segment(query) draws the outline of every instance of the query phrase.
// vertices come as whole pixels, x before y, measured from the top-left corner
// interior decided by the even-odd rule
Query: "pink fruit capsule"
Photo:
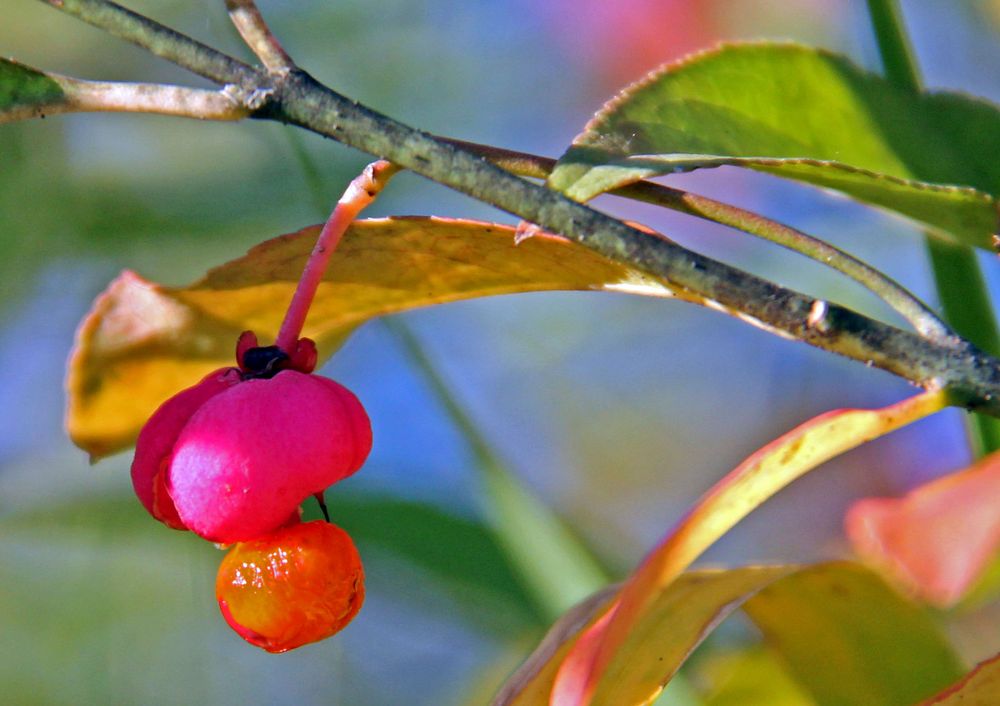
[[[267,349],[242,347],[239,357],[243,367],[219,370],[165,402],[145,425],[139,437],[131,474],[137,495],[153,516],[172,527],[189,529],[208,540],[225,544],[249,540],[272,532],[296,517],[301,502],[358,470],[371,449],[371,425],[361,403],[348,389],[329,379],[280,366],[311,359],[309,351],[289,357],[279,353],[277,364]],[[246,358],[253,357],[262,370],[245,367]]]

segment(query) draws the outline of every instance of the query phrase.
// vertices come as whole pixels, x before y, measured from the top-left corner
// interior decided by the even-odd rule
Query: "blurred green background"
[[[169,284],[182,284],[262,240],[322,219],[295,150],[307,149],[333,200],[369,157],[272,123],[214,124],[148,116],[82,115],[0,126],[0,324],[3,328],[0,397],[0,687],[4,704],[482,704],[544,629],[545,619],[483,520],[483,489],[467,439],[456,429],[397,337],[376,321],[361,329],[324,370],[357,392],[372,416],[377,445],[364,471],[328,493],[335,520],[355,536],[366,564],[368,599],[359,618],[337,638],[276,657],[246,646],[219,618],[213,596],[217,549],[152,521],[130,494],[127,453],[92,466],[62,435],[63,367],[76,324],[105,284],[124,267]],[[800,421],[832,407],[888,404],[911,391],[899,380],[693,307],[616,295],[536,294],[447,305],[404,317],[483,435],[514,474],[568,524],[613,576],[623,575],[701,492],[750,452]],[[297,61],[328,85],[398,119],[439,134],[557,156],[605,98],[659,63],[723,38],[792,38],[842,51],[873,70],[879,65],[862,3],[848,0],[622,0],[495,1],[262,2],[261,7]],[[845,554],[840,521],[852,498],[897,493],[969,461],[959,414],[946,413],[840,459],[772,500],[711,551],[705,562],[813,561]],[[767,177],[724,168],[666,181],[756,210],[830,240],[896,277],[934,303],[921,242],[910,225],[835,197]],[[0,53],[39,67],[85,78],[200,83],[197,79],[32,0],[4,0]],[[928,84],[1000,99],[1000,55],[998,2],[902,2]],[[881,304],[810,263],[708,224],[642,207],[601,199],[600,206],[657,227],[683,243],[792,286],[895,322]],[[514,220],[406,173],[381,196],[369,215],[424,214]],[[233,54],[245,56],[219,1],[136,0],[128,6]],[[968,661],[995,651],[1000,610],[987,608],[956,620],[954,631]]]

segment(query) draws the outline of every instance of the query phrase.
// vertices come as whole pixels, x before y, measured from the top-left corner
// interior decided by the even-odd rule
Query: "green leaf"
[[[556,514],[534,495],[508,470],[492,458],[483,463],[482,473],[487,517],[492,524],[501,547],[517,570],[521,583],[530,588],[534,601],[550,620],[575,602],[608,582],[604,573],[590,552]]]
[[[693,649],[726,617],[751,595],[765,586],[797,570],[792,566],[775,566],[687,572],[670,586],[657,593],[651,602],[651,608],[636,625],[609,672],[607,702],[599,695],[594,703],[611,703],[626,706],[649,703],[682,664]],[[588,635],[614,599],[619,587],[613,586],[595,594],[569,611],[553,626],[535,651],[502,687],[491,706],[547,706],[557,676],[569,651]]]
[[[427,504],[379,495],[356,492],[329,492],[325,500],[332,519],[350,533],[359,545],[379,550],[405,560],[423,570],[435,580],[521,607],[518,618],[540,625],[528,606],[527,596],[519,586],[491,530],[479,521],[458,516]],[[162,525],[152,520],[132,495],[92,499],[78,499],[40,509],[34,508],[0,515],[0,541],[29,536],[45,528],[42,539],[71,539],[82,544],[110,536],[125,538],[132,536],[144,541],[147,532],[153,541],[168,537],[187,541],[188,533],[165,533]],[[308,507],[306,517],[315,519],[318,512]],[[208,556],[221,559],[221,553],[211,551]]]
[[[587,200],[602,192],[647,177],[703,167],[738,165],[832,189],[864,202],[898,212],[960,242],[988,248],[997,229],[997,196],[1000,190],[1000,111],[990,103],[954,93],[916,94],[897,88],[881,77],[863,71],[836,54],[791,44],[758,43],[727,46],[668,66],[624,90],[595,116],[560,160],[548,183],[576,200]]]
[[[777,566],[691,571],[656,592],[649,606],[612,660],[590,703],[596,706],[636,706],[650,703],[702,640],[741,605],[764,629],[781,656],[792,666],[795,678],[817,697],[817,704],[910,704],[961,675],[954,655],[930,618],[882,583],[874,573],[852,563],[835,562],[805,567]],[[561,681],[568,666],[564,659],[571,649],[598,633],[604,610],[614,598],[613,589],[601,592],[568,613],[552,629],[532,656],[515,672],[494,701],[493,706],[547,706],[557,675]],[[790,688],[783,689],[791,702],[802,702]],[[556,698],[554,702],[566,706],[583,702]],[[907,665],[923,672],[919,677],[908,671]],[[877,698],[855,698],[860,692]]]
[[[367,545],[393,554],[428,572],[432,577],[452,588],[455,599],[465,601],[470,609],[481,613],[485,601],[496,605],[502,602],[507,609],[503,617],[507,619],[506,625],[493,624],[500,632],[509,634],[511,627],[510,618],[515,618],[523,624],[537,628],[544,626],[540,616],[531,609],[532,601],[513,571],[493,531],[480,522],[456,516],[426,504],[392,498],[332,492],[327,494],[327,504],[332,519],[346,529],[364,550]],[[470,591],[475,597],[475,602],[470,602]]]
[[[858,565],[840,564],[836,571],[803,571],[767,587],[744,605],[744,610],[762,631],[767,641],[781,654],[799,683],[812,694],[819,706],[852,706],[867,703],[883,706],[908,706],[934,693],[960,677],[964,670],[928,614],[894,592],[874,574]]]
[[[134,497],[117,494],[111,497],[84,498],[0,513],[0,680],[5,704],[79,704],[247,703],[247,685],[226,679],[223,693],[216,675],[239,675],[276,669],[226,627],[213,597],[215,574],[223,553],[193,535],[169,531],[149,517]],[[443,588],[475,626],[506,638],[512,629],[535,627],[535,620],[523,606],[523,600],[487,530],[474,523],[425,506],[365,496],[330,493],[330,509],[357,540],[367,564],[375,563],[372,550],[402,559],[426,571],[435,591]],[[325,673],[343,657],[335,640],[311,647],[295,657],[295,669]],[[267,682],[263,675],[252,682],[257,687]]]
[[[161,703],[164,692],[185,703],[211,702],[212,682],[204,677],[217,660],[214,650],[230,640],[212,599],[212,586],[220,553],[206,543],[167,533],[135,501],[120,498],[85,500],[40,509],[0,515],[0,682],[4,685],[4,702],[22,704],[91,703]],[[170,675],[190,674],[191,678],[174,684]]]
[[[66,98],[62,85],[53,77],[33,68],[12,60],[0,58],[0,123],[34,117],[44,114],[48,108],[64,102]]]
[[[215,369],[234,365],[234,344],[241,330],[253,329],[263,343],[274,338],[320,227],[315,226],[261,243],[244,256],[210,271],[202,280],[183,288],[165,288],[126,271],[108,287],[81,325],[69,366],[67,426],[73,441],[97,458],[128,447],[157,405]],[[567,240],[551,236],[537,236],[515,245],[513,228],[491,223],[422,217],[357,220],[345,233],[316,295],[302,334],[316,340],[322,356],[329,355],[355,328],[371,318],[416,307],[506,293],[554,290],[620,290],[663,297],[671,293],[664,285]]]

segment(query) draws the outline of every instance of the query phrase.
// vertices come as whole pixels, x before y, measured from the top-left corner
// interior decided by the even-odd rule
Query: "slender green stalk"
[[[286,129],[286,134],[294,156],[305,180],[308,194],[317,213],[321,214],[326,209],[329,196],[327,187],[314,157],[306,148],[301,134],[296,130]]]
[[[919,92],[921,88],[918,68],[904,26],[898,4],[895,0],[867,0],[869,15],[875,34],[886,78],[893,83],[913,92]]]
[[[1000,355],[1000,334],[990,297],[974,252],[971,247],[947,243],[928,235],[925,241],[939,297],[947,320],[961,336],[992,355]],[[908,91],[917,92],[922,90],[919,68],[911,48],[897,1],[893,0],[868,0],[867,4],[886,76],[892,83]],[[968,421],[970,441],[974,456],[980,456],[1000,449],[1000,421],[974,414]]]
[[[237,84],[247,93],[247,105],[254,108],[253,117],[294,124],[380,157],[577,242],[610,259],[659,279],[686,299],[722,311],[775,334],[809,344],[897,374],[925,388],[947,387],[963,405],[1000,417],[1000,362],[966,341],[944,344],[902,331],[839,306],[798,293],[686,249],[658,235],[644,232],[491,164],[482,157],[401,124],[327,88],[300,70],[273,76],[221,55],[205,55],[200,45],[150,21],[138,21],[135,15],[106,0],[41,0],[83,17],[88,21],[204,75],[215,74],[215,80]]]
[[[742,231],[791,250],[842,273],[859,283],[884,301],[914,326],[917,331],[928,338],[944,343],[956,341],[954,334],[936,314],[911,293],[887,276],[847,253],[815,237],[752,212],[702,196],[649,181],[641,181],[612,190],[611,194],[660,206]],[[527,153],[443,138],[438,138],[482,155],[495,164],[518,175],[546,179],[555,167],[556,160]]]
[[[505,552],[512,562],[546,617],[553,621],[575,604],[608,583],[609,578],[582,544],[555,515],[506,469],[459,402],[424,350],[418,339],[398,316],[382,320],[400,342],[431,387],[452,421],[469,444],[475,457],[485,491],[481,497],[485,502],[484,510]]]
[[[683,211],[695,216],[734,228],[794,251],[847,276],[872,292],[913,325],[916,331],[927,338],[949,345],[958,340],[948,326],[928,307],[906,289],[886,275],[857,258],[832,245],[798,230],[746,210],[695,194],[685,193],[679,197],[684,205]],[[652,191],[658,184],[635,184],[637,191]]]

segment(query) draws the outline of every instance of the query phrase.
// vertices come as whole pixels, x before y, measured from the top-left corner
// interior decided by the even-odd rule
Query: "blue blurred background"
[[[372,416],[377,445],[365,469],[330,494],[343,526],[357,537],[368,572],[368,600],[359,618],[335,639],[275,658],[245,645],[219,619],[212,592],[219,551],[195,538],[164,530],[130,496],[127,453],[91,466],[62,434],[63,368],[77,323],[96,294],[124,267],[164,283],[183,284],[259,241],[321,219],[294,150],[298,140],[318,166],[332,202],[369,157],[275,124],[209,124],[148,116],[86,115],[0,126],[0,268],[3,384],[0,388],[0,681],[8,704],[449,704],[482,703],[537,639],[543,622],[482,524],[481,485],[472,452],[395,336],[377,321],[362,328],[324,369],[358,393]],[[534,294],[454,304],[406,314],[405,320],[498,456],[587,544],[612,575],[622,576],[705,489],[754,449],[801,421],[833,407],[887,405],[912,391],[902,381],[693,307],[620,295]],[[465,3],[446,0],[261,1],[261,7],[297,61],[330,86],[402,121],[447,136],[557,156],[603,101],[659,63],[726,38],[791,38],[837,50],[876,71],[877,56],[862,2],[845,0],[566,0]],[[741,564],[777,560],[812,561],[846,554],[840,522],[848,503],[864,495],[897,493],[969,461],[960,415],[947,412],[831,463],[764,506],[708,554],[707,563]],[[913,226],[844,200],[768,177],[725,168],[668,178],[669,183],[753,209],[833,242],[877,266],[935,304],[921,242]],[[32,65],[84,78],[199,83],[197,79],[34,1],[5,0],[0,52]],[[928,85],[1000,99],[998,2],[904,0],[903,7]],[[598,205],[658,228],[684,244],[792,286],[896,322],[884,305],[811,263],[707,223],[608,199]],[[515,220],[406,173],[381,196],[369,215],[419,214]],[[231,53],[246,56],[219,2],[135,0],[129,6]],[[1000,621],[986,611],[955,631],[967,660],[985,657]],[[984,261],[995,292],[995,262]]]

